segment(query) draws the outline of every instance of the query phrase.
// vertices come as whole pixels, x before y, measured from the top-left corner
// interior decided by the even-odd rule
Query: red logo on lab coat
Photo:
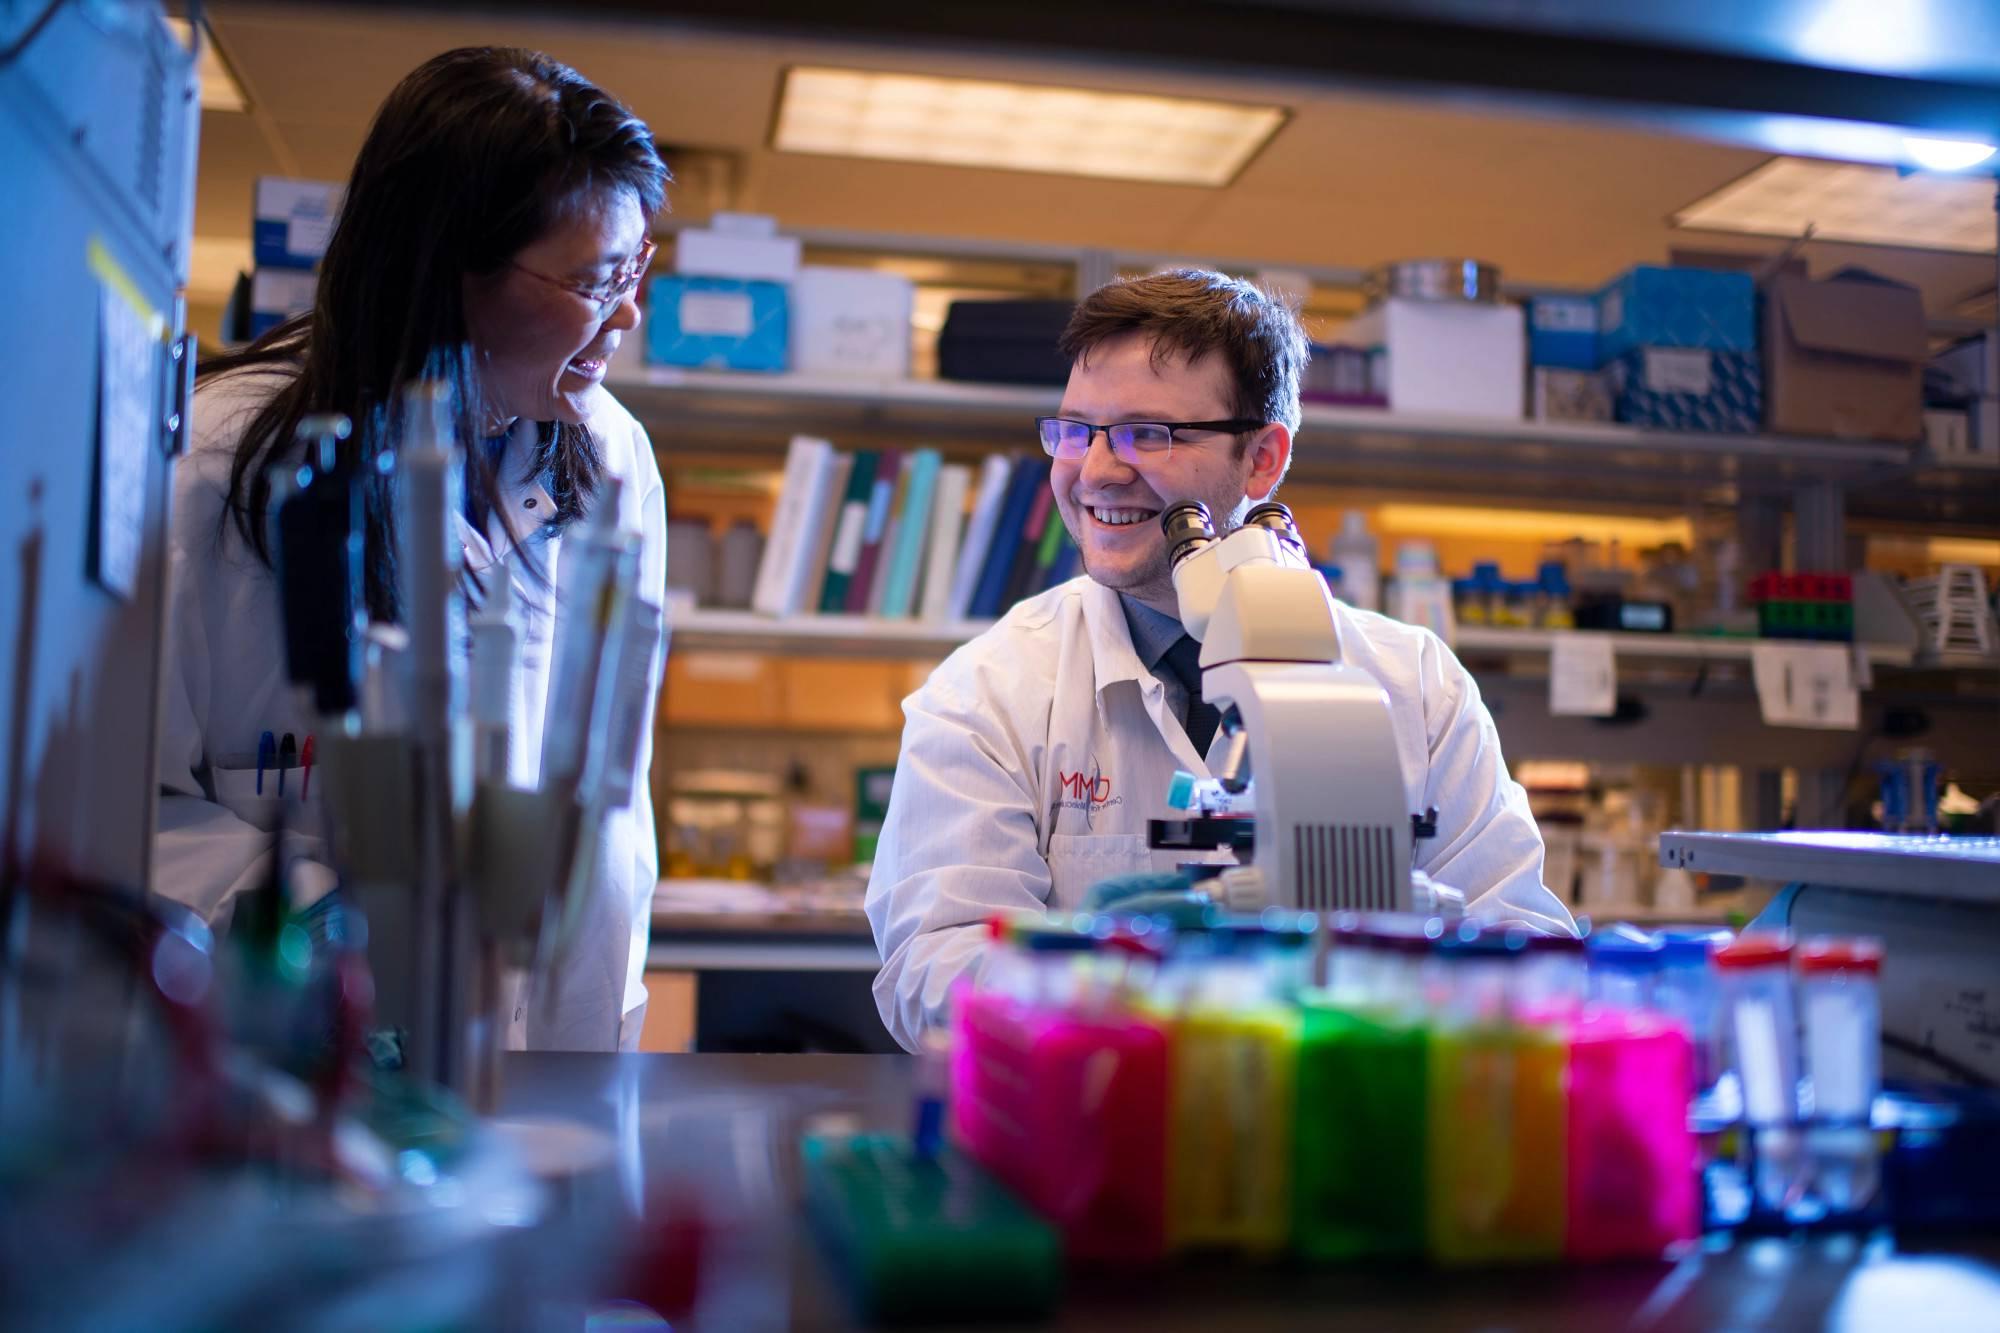
[[[1112,790],[1111,780],[1100,773],[1064,772],[1059,770],[1059,785],[1065,795],[1078,800],[1086,800],[1093,804],[1102,804],[1109,800]]]

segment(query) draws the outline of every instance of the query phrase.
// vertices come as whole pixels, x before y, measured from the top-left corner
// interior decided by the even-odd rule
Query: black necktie
[[[1197,753],[1205,756],[1219,723],[1220,715],[1218,710],[1204,701],[1202,691],[1202,674],[1199,660],[1201,644],[1190,636],[1185,634],[1166,651],[1164,660],[1186,689],[1187,703],[1184,725]]]

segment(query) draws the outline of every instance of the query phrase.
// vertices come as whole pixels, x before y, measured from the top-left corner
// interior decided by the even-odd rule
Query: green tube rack
[[[861,1318],[875,1323],[970,1318],[1040,1318],[1053,1310],[1061,1290],[1061,1247],[1057,1233],[970,1160],[949,1147],[933,1158],[919,1157],[906,1136],[867,1134],[833,1136],[807,1135],[802,1144],[806,1208]]]

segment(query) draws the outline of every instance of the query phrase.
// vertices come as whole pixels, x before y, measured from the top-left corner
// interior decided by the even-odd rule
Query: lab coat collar
[[[1142,689],[1149,683],[1156,683],[1136,652],[1121,602],[1116,592],[1086,576],[1083,580],[1082,607],[1091,642],[1095,692],[1100,698],[1114,684],[1130,681]]]
[[[1129,682],[1140,691],[1146,711],[1179,765],[1201,777],[1210,775],[1204,757],[1197,753],[1179,720],[1167,711],[1164,686],[1144,664],[1133,645],[1129,624],[1118,593],[1085,576],[1083,580],[1082,607],[1091,643],[1095,682],[1095,701],[1101,719],[1106,721],[1104,693],[1115,684]]]
[[[516,545],[526,544],[555,511],[555,503],[532,468],[539,432],[537,423],[518,418],[510,430],[496,467],[499,507],[489,518],[485,534],[476,530],[463,514],[457,516],[457,528],[467,553],[468,567],[476,574],[508,557]],[[500,520],[501,513],[506,514],[514,536]]]

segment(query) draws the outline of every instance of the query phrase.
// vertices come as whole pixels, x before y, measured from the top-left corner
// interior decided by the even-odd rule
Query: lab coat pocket
[[[1096,835],[1052,834],[1047,857],[1051,876],[1050,908],[1061,910],[1081,909],[1092,886],[1109,877],[1149,871],[1154,867],[1145,834],[1114,834]]]
[[[281,825],[289,832],[310,837],[321,837],[323,832],[318,803],[305,776],[308,771],[298,766],[282,772],[283,791],[280,795],[280,770],[269,765],[263,769],[260,793],[257,767],[214,765],[211,773],[216,801],[240,819],[265,832],[274,834]]]

